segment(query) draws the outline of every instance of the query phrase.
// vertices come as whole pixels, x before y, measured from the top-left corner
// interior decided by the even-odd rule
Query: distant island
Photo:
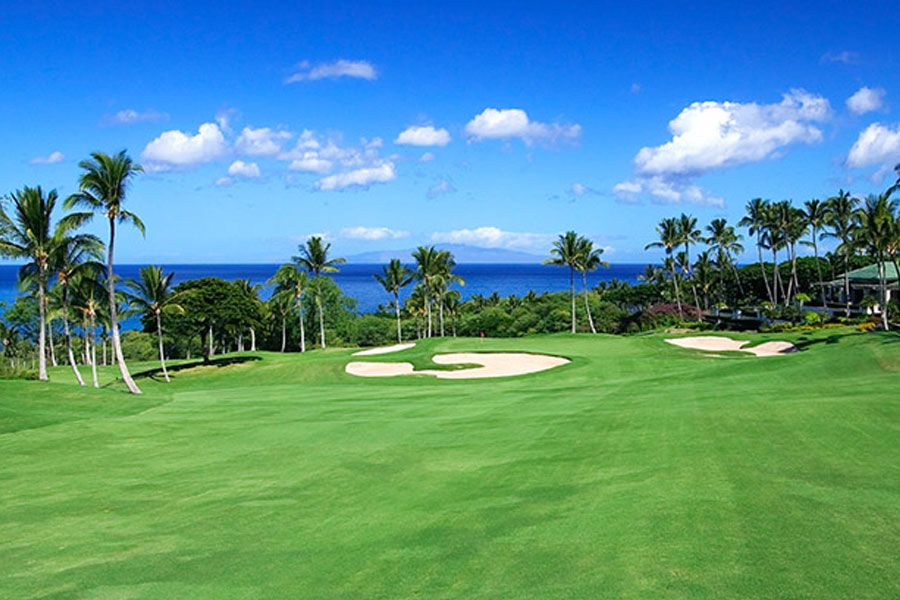
[[[544,257],[529,253],[499,248],[488,248],[459,244],[441,244],[436,246],[440,249],[450,251],[458,263],[540,263]],[[408,260],[415,248],[372,251],[346,257],[349,263],[388,263],[392,259]]]

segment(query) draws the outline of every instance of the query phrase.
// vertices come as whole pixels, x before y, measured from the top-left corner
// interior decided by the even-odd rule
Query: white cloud
[[[354,61],[342,59],[337,61],[312,65],[307,61],[302,62],[298,67],[298,71],[285,79],[283,83],[287,84],[302,81],[309,81],[330,78],[348,77],[372,80],[377,79],[377,72],[373,65],[366,61]]]
[[[429,162],[434,160],[435,159],[435,155],[431,152],[424,152],[418,161],[423,162]]]
[[[580,183],[576,182],[571,186],[570,191],[572,194],[579,197],[589,193],[593,193],[594,191],[593,189]]]
[[[169,119],[169,114],[153,110],[149,110],[142,112],[132,109],[125,109],[109,115],[105,115],[101,121],[101,124],[106,126],[123,125],[128,125],[143,122],[157,122],[162,120]]]
[[[63,161],[65,157],[63,153],[59,151],[52,151],[49,155],[45,156],[40,156],[33,158],[30,162],[30,164],[39,165],[44,165],[55,164]]]
[[[893,169],[896,164],[900,162],[900,124],[894,128],[874,122],[861,133],[849,152],[846,162],[847,166],[853,168],[870,167],[878,165],[880,168],[873,175],[873,179],[878,180]]]
[[[229,177],[222,177],[215,181],[215,185],[221,187],[226,187],[230,186],[235,182]]]
[[[341,232],[341,236],[348,239],[354,239],[370,241],[375,241],[389,239],[399,239],[409,237],[409,232],[401,230],[393,230],[386,227],[368,227],[358,226],[360,227],[344,228]]]
[[[179,130],[166,131],[146,145],[141,154],[142,160],[148,163],[152,170],[166,170],[174,167],[187,168],[219,159],[227,155],[231,150],[218,125],[211,123],[205,123],[200,126],[197,134],[192,136]]]
[[[257,164],[253,162],[246,162],[239,160],[235,160],[230,166],[227,173],[231,176],[237,176],[247,178],[257,178],[261,176],[260,170]]]
[[[469,141],[478,141],[486,139],[503,139],[520,138],[528,145],[535,143],[551,144],[561,141],[573,141],[579,139],[582,133],[580,125],[576,124],[566,125],[558,123],[547,124],[530,120],[525,111],[520,109],[503,109],[487,108],[475,117],[465,126],[465,132]]]
[[[864,86],[847,99],[846,104],[849,110],[856,115],[861,115],[873,111],[884,109],[884,98],[887,92],[882,88],[871,88]]]
[[[427,197],[432,199],[438,196],[446,194],[454,193],[456,190],[454,186],[450,182],[444,179],[430,187],[427,193]]]
[[[638,83],[632,83],[630,87],[630,92],[633,94],[637,94],[641,92],[642,88],[642,86]]]
[[[230,133],[232,132],[230,125],[232,120],[238,116],[238,109],[231,107],[229,108],[223,108],[218,111],[215,116],[215,120],[223,132]]]
[[[331,171],[334,165],[332,161],[320,158],[316,152],[305,152],[301,157],[293,160],[290,164],[288,168],[295,171],[321,174],[325,174]]]
[[[526,249],[545,248],[556,238],[557,234],[529,233],[524,233],[504,231],[496,227],[489,226],[472,229],[463,229],[445,232],[434,232],[431,237],[432,241],[437,242],[465,244],[489,248],[505,248]]]
[[[712,171],[771,158],[780,150],[790,145],[800,143],[811,144],[822,140],[822,131],[812,123],[828,120],[832,113],[828,99],[794,88],[779,103],[767,104],[707,101],[692,103],[668,124],[673,139],[659,146],[642,148],[634,158],[635,181],[617,185],[613,190],[620,194],[644,193],[653,195],[663,202],[688,202],[718,205],[721,199],[709,198],[693,183],[693,179]]]
[[[395,144],[402,145],[425,146],[446,146],[452,140],[449,133],[445,128],[436,129],[432,126],[411,126],[399,134],[394,141]]]
[[[273,130],[267,127],[255,129],[248,127],[244,127],[240,135],[235,141],[235,149],[238,153],[249,156],[273,157],[279,155],[282,151],[282,143],[293,136],[289,131]]]
[[[724,207],[724,200],[720,197],[712,196],[704,192],[700,187],[687,181],[676,178],[665,178],[661,176],[653,176],[651,177],[641,177],[631,181],[621,182],[613,187],[613,191],[619,199],[627,203],[637,203],[642,195],[649,195],[654,203],[669,204],[685,203],[709,206]]]
[[[858,64],[861,58],[858,52],[844,50],[844,51],[835,52],[831,51],[827,52],[821,57],[820,62],[824,64],[842,63],[847,65]]]
[[[345,189],[349,187],[367,187],[374,183],[384,183],[395,179],[396,175],[393,162],[385,162],[379,166],[362,168],[348,171],[325,177],[316,182],[316,187],[321,190],[326,191],[332,191]]]

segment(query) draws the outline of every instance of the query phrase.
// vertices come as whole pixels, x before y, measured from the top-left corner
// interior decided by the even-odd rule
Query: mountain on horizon
[[[457,263],[536,263],[542,261],[543,257],[525,252],[498,248],[486,248],[461,244],[434,244],[438,248],[452,252]],[[411,254],[415,248],[408,249],[370,251],[346,257],[349,263],[386,263],[396,257],[405,263],[412,262]]]

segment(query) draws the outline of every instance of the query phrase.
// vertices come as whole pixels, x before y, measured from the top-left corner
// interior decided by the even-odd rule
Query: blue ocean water
[[[515,295],[522,296],[532,290],[538,293],[568,290],[568,269],[538,264],[458,264],[454,272],[464,278],[466,285],[457,288],[465,300],[476,294],[487,296],[495,292],[502,296]],[[382,265],[378,264],[343,264],[339,272],[331,275],[344,292],[358,301],[358,313],[374,312],[380,304],[384,304],[391,299],[373,277],[373,273],[380,273]],[[249,279],[252,284],[265,284],[278,268],[278,264],[173,264],[163,266],[165,272],[175,271],[174,283],[205,277],[218,277],[226,280]],[[647,265],[621,263],[588,274],[588,285],[592,287],[600,281],[615,279],[634,283]],[[20,293],[16,286],[18,266],[0,263],[0,302],[11,303]],[[141,265],[116,265],[116,274],[123,278],[137,278]],[[267,288],[260,294],[265,300],[269,297],[271,290]]]

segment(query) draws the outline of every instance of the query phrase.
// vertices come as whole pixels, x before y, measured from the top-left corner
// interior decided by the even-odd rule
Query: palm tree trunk
[[[64,288],[62,300],[62,304],[64,327],[64,331],[66,342],[66,347],[68,359],[80,386],[86,386],[76,364],[73,352],[71,338],[68,316],[68,312],[67,301]]]
[[[671,270],[671,274],[673,279],[673,283],[675,288],[676,302],[679,314],[679,317],[682,321],[684,318],[682,305],[680,297],[680,292],[678,280],[678,276],[677,272],[673,266]]]
[[[879,256],[879,277],[881,289],[882,301],[881,309],[882,315],[882,323],[885,331],[889,331],[887,289],[884,262],[883,257]]]
[[[426,310],[427,322],[427,332],[426,337],[432,337],[432,327],[431,304],[431,300],[429,295],[427,291],[428,285],[426,282],[425,287],[426,290],[425,295]]]
[[[402,342],[402,332],[400,311],[399,300],[399,293],[395,289],[394,293],[395,297],[395,307],[397,326],[397,336],[398,344]]]
[[[787,307],[793,297],[795,276],[794,278],[795,250],[791,244],[787,244],[788,259],[791,263],[791,275],[789,279],[789,283],[787,293],[785,296],[785,307]]]
[[[570,286],[571,308],[571,333],[574,334],[576,333],[576,306],[575,302],[574,279],[574,268],[570,265]]]
[[[91,365],[90,350],[89,331],[87,314],[85,314],[82,321],[83,343],[83,351],[84,365],[87,366]]]
[[[99,388],[97,372],[96,349],[96,337],[95,316],[92,312],[90,319],[91,343],[91,360],[93,384],[95,388]]]
[[[771,288],[770,288],[767,274],[764,267],[761,236],[760,233],[757,233],[757,238],[758,258],[760,267],[760,271],[764,282],[769,301],[775,304]]]
[[[823,309],[827,306],[826,298],[823,277],[822,279],[821,267],[819,261],[817,245],[817,229],[813,227],[813,244],[816,267],[820,290],[821,301]]]
[[[777,250],[773,245],[772,251],[773,255],[773,266],[774,264],[773,272],[772,295],[772,299],[773,305],[777,305],[778,301],[778,292],[779,272],[777,260]]]
[[[57,367],[58,365],[55,355],[54,341],[53,337],[52,324],[53,319],[48,317],[46,327],[47,325],[47,339],[50,362],[53,367]]]
[[[323,350],[326,346],[325,339],[324,326],[323,309],[321,299],[319,296],[316,300],[317,304],[318,314],[320,334],[320,346]]]
[[[440,337],[444,337],[444,310],[443,299],[445,291],[446,290],[442,289],[439,298],[439,315],[440,333]]]
[[[210,323],[208,330],[208,358],[212,358],[214,355],[215,346],[214,345],[214,336],[213,327]]]
[[[282,333],[281,352],[284,353],[286,349],[286,313],[282,313]]]
[[[164,351],[163,336],[161,328],[161,317],[158,311],[156,314],[156,320],[158,336],[159,355],[163,374],[167,383],[169,383],[170,379],[166,368]]]
[[[114,217],[109,218],[110,228],[110,236],[108,254],[107,276],[108,282],[110,317],[110,326],[112,337],[112,342],[114,353],[120,369],[120,373],[124,382],[132,394],[141,394],[141,391],[133,380],[129,372],[123,355],[119,333],[117,315],[117,303],[115,295],[113,267],[115,228],[115,222]]]
[[[46,351],[46,334],[45,327],[46,323],[45,306],[44,275],[44,267],[39,265],[38,284],[39,318],[39,352],[38,363],[39,379],[43,381],[48,381]]]
[[[300,315],[300,343],[301,353],[305,353],[306,346],[305,345],[305,334],[304,317],[304,313],[302,303],[302,299],[298,299],[298,304]]]
[[[850,266],[849,263],[849,259],[850,255],[849,250],[845,250],[844,284],[845,290],[845,315],[848,319],[850,315],[850,307],[851,303],[850,298],[849,271]]]
[[[583,286],[585,295],[584,297],[584,301],[590,327],[592,333],[595,334],[597,333],[595,327],[592,317],[588,299],[588,290],[586,284],[586,272],[582,270]]]
[[[250,330],[251,336],[251,352],[256,352],[257,348],[256,345],[256,341],[255,328],[251,326]]]

